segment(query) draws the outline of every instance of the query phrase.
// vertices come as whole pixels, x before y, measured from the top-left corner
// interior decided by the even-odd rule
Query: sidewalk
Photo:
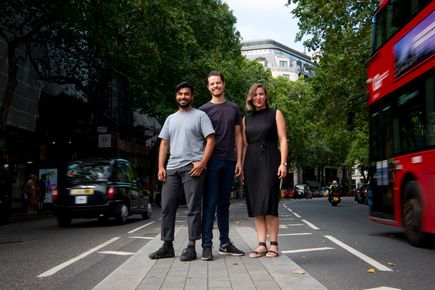
[[[176,254],[175,258],[156,260],[150,260],[147,255],[161,247],[160,235],[148,243],[96,286],[94,290],[141,289],[190,289],[194,290],[203,289],[265,289],[269,290],[278,289],[313,289],[327,289],[285,255],[281,255],[276,258],[250,258],[247,254],[243,257],[225,256],[218,255],[216,246],[213,252],[215,261],[202,261],[200,257],[202,250],[198,241],[196,247],[198,259],[191,262],[180,262],[179,257],[187,244],[187,227],[180,226],[176,228],[174,245]],[[257,238],[255,230],[249,227],[239,226],[233,223],[230,227],[230,236],[235,245],[246,253],[257,246]],[[218,237],[218,233],[216,229],[213,236]]]

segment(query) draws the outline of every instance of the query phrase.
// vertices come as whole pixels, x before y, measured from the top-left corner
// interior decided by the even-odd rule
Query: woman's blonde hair
[[[257,88],[263,88],[266,98],[265,102],[266,108],[269,108],[270,106],[269,102],[269,98],[266,87],[263,84],[259,83],[254,83],[250,88],[246,97],[246,109],[247,111],[251,111],[254,110],[253,99]]]

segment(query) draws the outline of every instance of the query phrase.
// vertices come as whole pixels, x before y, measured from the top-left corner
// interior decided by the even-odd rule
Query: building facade
[[[22,188],[31,173],[38,175],[49,172],[55,177],[54,184],[58,182],[66,163],[80,158],[95,157],[119,157],[128,158],[136,164],[141,178],[148,183],[152,180],[151,175],[154,171],[157,135],[161,127],[157,120],[139,112],[133,112],[129,104],[128,95],[120,84],[114,81],[109,84],[104,92],[104,106],[95,109],[91,107],[84,97],[80,97],[70,86],[66,85],[61,86],[51,83],[40,81],[27,54],[24,47],[20,47],[16,50],[16,54],[19,59],[16,75],[17,82],[7,120],[5,130],[0,132],[0,150],[3,154],[8,167],[12,173],[15,181],[13,185],[11,197],[13,202],[13,207],[19,207],[24,199]],[[0,103],[2,103],[8,77],[8,64],[7,43],[0,37]],[[49,202],[49,193],[45,202]]]
[[[312,68],[313,64],[311,57],[303,53],[297,51],[273,40],[258,40],[256,41],[248,41],[242,43],[242,53],[246,59],[252,60],[256,60],[271,71],[273,77],[282,76],[294,81],[298,80],[300,76],[308,77],[314,75]]]

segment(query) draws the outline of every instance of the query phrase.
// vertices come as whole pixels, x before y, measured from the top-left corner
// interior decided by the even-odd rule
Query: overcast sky
[[[295,42],[296,33],[298,32],[297,19],[293,18],[290,8],[284,5],[288,2],[285,0],[222,0],[227,3],[237,19],[236,28],[241,34],[244,41],[266,39],[272,39],[298,51],[303,52],[304,50],[302,42]]]

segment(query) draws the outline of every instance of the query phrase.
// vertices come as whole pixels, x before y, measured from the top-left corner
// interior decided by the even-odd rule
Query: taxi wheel
[[[118,223],[122,225],[127,223],[127,218],[129,215],[129,209],[127,204],[125,203],[123,203],[121,207],[120,211],[117,216]]]

